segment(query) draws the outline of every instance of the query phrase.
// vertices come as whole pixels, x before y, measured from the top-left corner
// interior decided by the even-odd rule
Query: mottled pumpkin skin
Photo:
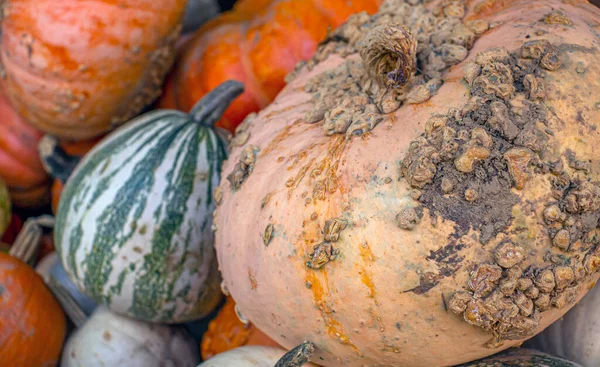
[[[2,26],[2,47],[1,60],[6,74],[5,83],[8,95],[16,110],[31,124],[41,130],[58,137],[85,140],[98,136],[129,120],[160,95],[161,82],[173,63],[174,46],[180,31],[186,0],[157,0],[94,1],[74,2],[43,2],[32,0],[14,0],[6,3]]]
[[[491,348],[484,346],[493,335],[465,322],[462,317],[447,310],[447,297],[467,287],[470,271],[479,264],[493,261],[493,250],[498,244],[496,238],[484,246],[465,237],[466,246],[455,253],[460,259],[456,273],[441,279],[437,285],[423,292],[411,291],[420,285],[421,275],[427,272],[439,273],[438,263],[427,258],[448,244],[456,224],[446,219],[438,220],[435,226],[426,211],[420,224],[413,231],[400,230],[394,219],[402,204],[410,201],[411,187],[398,174],[399,162],[406,156],[410,143],[423,133],[426,121],[435,113],[446,114],[451,107],[464,107],[469,98],[469,86],[463,79],[466,62],[474,59],[478,53],[501,46],[515,53],[528,38],[534,38],[535,23],[553,9],[561,9],[573,22],[574,26],[546,25],[543,37],[556,45],[566,45],[569,62],[548,76],[546,106],[554,109],[561,122],[550,122],[559,152],[571,149],[583,160],[592,160],[590,178],[598,182],[600,154],[593,143],[600,139],[598,98],[600,91],[600,11],[585,1],[514,1],[468,1],[467,18],[504,22],[482,35],[475,43],[467,58],[443,76],[445,83],[427,103],[402,107],[379,123],[368,136],[354,137],[335,158],[326,152],[340,142],[339,136],[329,137],[324,134],[322,124],[307,124],[302,121],[313,106],[310,95],[302,90],[310,78],[343,62],[337,54],[317,65],[311,72],[303,71],[248,125],[249,138],[245,146],[253,145],[259,148],[253,170],[240,188],[234,191],[226,178],[240,161],[242,147],[235,147],[224,167],[220,188],[222,199],[215,218],[217,252],[225,287],[235,300],[242,315],[284,347],[291,348],[305,340],[315,343],[317,350],[314,360],[325,366],[448,366],[475,360],[519,344],[523,340],[506,340],[502,346]],[[521,202],[513,207],[516,219],[505,232],[513,234],[521,221],[529,229],[522,244],[536,250],[532,256],[540,264],[544,263],[543,255],[552,248],[542,217],[544,206],[535,203],[551,201],[549,178],[540,174],[521,191],[514,190]],[[349,227],[340,233],[340,255],[318,270],[306,267],[307,254],[322,240],[324,221],[342,215],[349,220]],[[312,200],[311,173],[317,162],[335,159],[337,186],[322,200]],[[541,313],[538,333],[566,312],[572,305],[560,309],[552,308]],[[579,284],[577,298],[583,296],[598,277],[590,275]],[[265,247],[264,233],[270,224],[274,225],[273,236]],[[525,201],[534,206],[533,215],[522,214]],[[585,66],[585,75],[575,71],[579,61]],[[306,175],[303,182],[293,184],[303,171]],[[585,111],[585,125],[576,116]]]
[[[48,202],[49,184],[49,178],[42,165],[38,155],[37,146],[43,134],[38,130],[24,122],[17,112],[13,108],[5,93],[3,85],[0,85],[0,178],[8,185],[14,205],[22,207],[35,207],[43,205]]]
[[[237,2],[233,10],[225,13],[212,20],[199,29],[187,46],[167,84],[159,106],[163,108],[175,108],[187,112],[198,100],[221,83],[229,79],[234,79],[245,83],[245,92],[233,102],[217,125],[232,131],[248,113],[260,110],[270,103],[285,85],[284,78],[295,67],[296,63],[312,56],[318,44],[330,28],[335,28],[345,21],[351,14],[362,11],[375,12],[381,0],[246,0]]]
[[[240,321],[235,310],[235,302],[231,297],[227,297],[226,302],[218,314],[216,318],[209,323],[208,329],[202,338],[201,349],[201,354],[204,361],[216,355],[240,347],[248,345],[254,345],[272,347],[279,347],[279,345],[252,324],[245,324]]]
[[[0,253],[0,318],[0,366],[57,366],[66,332],[66,319],[61,307],[52,294],[46,287],[41,277],[31,268],[19,260],[4,253]]]

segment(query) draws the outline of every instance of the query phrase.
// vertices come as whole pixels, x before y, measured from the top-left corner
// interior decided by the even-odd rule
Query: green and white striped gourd
[[[220,278],[214,248],[212,217],[215,206],[213,191],[218,185],[222,162],[227,158],[226,144],[213,127],[229,104],[243,91],[243,84],[228,80],[202,99],[189,114],[172,110],[158,110],[143,115],[114,131],[93,148],[77,166],[65,186],[57,211],[55,230],[55,245],[64,268],[75,285],[97,302],[120,314],[152,322],[177,323],[200,318],[209,313],[221,301]],[[53,164],[49,158],[45,164]]]

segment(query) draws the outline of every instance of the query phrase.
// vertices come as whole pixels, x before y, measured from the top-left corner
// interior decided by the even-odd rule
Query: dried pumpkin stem
[[[30,265],[33,265],[33,261],[38,251],[40,243],[40,239],[43,233],[42,227],[53,228],[55,222],[54,217],[48,215],[44,215],[36,218],[28,218],[17,236],[13,245],[9,251],[9,255],[13,256]]]
[[[244,86],[240,81],[230,80],[224,82],[214,89],[200,100],[192,109],[190,113],[194,121],[195,121],[206,126],[213,126],[222,116],[225,111],[233,101],[236,98],[244,91]]]
[[[62,284],[60,284],[50,273],[47,283],[48,287],[61,305],[62,308],[68,316],[70,320],[74,323],[77,328],[81,327],[86,321],[87,317],[85,313],[75,300],[72,297]]]
[[[417,41],[406,26],[398,24],[393,24],[387,23],[375,27],[364,36],[359,45],[360,53],[364,66],[368,73],[378,84],[381,88],[399,88],[407,84],[417,69]]]
[[[315,348],[314,343],[306,341],[291,350],[287,353],[276,363],[275,367],[299,367],[304,365],[309,362],[311,356],[314,354]]]
[[[46,135],[39,141],[38,150],[44,168],[50,176],[61,181],[64,184],[68,179],[81,159],[81,157],[74,156],[70,156],[59,146],[57,138],[50,135]]]

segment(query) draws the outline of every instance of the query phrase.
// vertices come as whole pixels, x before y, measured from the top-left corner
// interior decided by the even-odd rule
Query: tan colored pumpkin
[[[231,294],[243,316],[287,349],[307,340],[316,344],[315,361],[325,366],[449,366],[478,359],[524,342],[564,314],[595,283],[600,265],[600,236],[596,227],[600,214],[598,127],[600,119],[600,11],[585,1],[427,1],[387,1],[376,16],[356,15],[328,38],[308,66],[300,67],[274,102],[260,113],[247,119],[238,129],[216,193],[216,246],[225,290]]]
[[[175,43],[179,34],[187,0],[132,0],[110,1],[44,2],[32,0],[12,0],[3,4],[3,16],[1,34],[2,51],[0,57],[6,74],[5,87],[12,104],[27,122],[41,130],[63,139],[87,140],[101,135],[132,118],[160,95],[163,79],[173,63]]]

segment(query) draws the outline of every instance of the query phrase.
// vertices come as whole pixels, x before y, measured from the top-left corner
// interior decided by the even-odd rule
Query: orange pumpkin
[[[308,340],[315,345],[314,361],[324,366],[451,366],[481,358],[522,343],[564,315],[600,278],[600,151],[595,147],[600,138],[600,32],[600,10],[583,0],[445,0],[417,1],[387,0],[375,16],[354,15],[317,51],[312,64],[300,68],[273,103],[238,126],[216,193],[215,244],[225,292],[233,297],[241,315],[286,349]]]
[[[201,354],[204,361],[216,355],[242,346],[251,345],[255,345],[273,347],[280,347],[277,343],[263,333],[251,323],[245,324],[239,319],[235,310],[235,302],[231,297],[227,297],[226,302],[216,317],[209,324],[208,329],[203,336],[201,346]]]
[[[30,260],[35,251],[24,247],[32,245],[26,242],[15,243],[8,253],[0,253],[0,366],[57,366],[66,333],[66,320],[65,315],[60,305],[46,286],[42,278],[27,264]]]
[[[186,0],[174,0],[70,1],[50,2],[31,0],[12,0],[4,5],[2,25],[2,51],[0,57],[6,74],[5,85],[12,104],[25,120],[41,130],[63,139],[85,140],[97,137],[132,118],[160,95],[163,79],[173,63],[175,43],[180,32]]]
[[[4,92],[3,84],[0,85],[0,178],[7,183],[13,204],[18,207],[38,207],[48,203],[49,193],[49,178],[40,161],[37,150],[37,145],[42,136],[41,132],[24,122],[18,113],[14,110]]]
[[[248,113],[259,110],[272,101],[285,84],[284,78],[295,66],[297,62],[312,56],[318,44],[331,27],[336,27],[345,21],[351,14],[362,11],[373,12],[377,10],[380,0],[245,0],[237,2],[232,10],[222,14],[199,29],[178,62],[159,104],[160,108],[173,108],[189,112],[195,102],[221,83],[229,79],[235,79],[245,83],[245,92],[233,102],[217,125],[232,131]]]

